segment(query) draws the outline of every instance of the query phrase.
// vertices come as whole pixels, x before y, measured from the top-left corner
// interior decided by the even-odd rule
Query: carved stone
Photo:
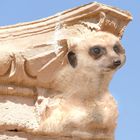
[[[94,2],[90,4],[82,6],[62,12],[48,18],[45,18],[37,21],[24,23],[4,27],[0,27],[0,113],[0,139],[17,140],[48,140],[55,139],[60,140],[83,139],[87,140],[89,139],[94,140],[98,139],[110,140],[114,140],[114,130],[115,130],[118,113],[116,104],[112,96],[108,92],[107,88],[110,80],[107,83],[103,77],[102,82],[102,86],[94,87],[98,81],[95,72],[93,78],[88,77],[90,73],[88,70],[88,66],[79,70],[75,71],[79,62],[76,61],[73,63],[74,56],[72,56],[72,61],[68,62],[68,54],[73,50],[80,52],[82,49],[83,41],[79,47],[77,44],[83,40],[88,43],[97,42],[96,33],[101,32],[101,36],[107,36],[115,40],[121,39],[125,28],[128,23],[132,18],[130,14],[126,11],[119,10],[119,9]],[[96,87],[98,91],[103,91],[108,94],[94,95],[87,94],[93,90],[93,94]],[[96,119],[92,122],[91,117],[89,114]],[[86,63],[86,58],[82,61]],[[86,82],[90,83],[85,86]],[[77,45],[79,49],[75,49]],[[82,94],[86,92],[86,96]],[[107,32],[112,34],[105,33]]]

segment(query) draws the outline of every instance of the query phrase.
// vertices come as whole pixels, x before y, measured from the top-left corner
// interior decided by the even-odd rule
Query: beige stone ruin
[[[61,140],[81,140],[79,139],[88,140],[114,140],[114,134],[118,113],[116,104],[111,94],[104,95],[100,97],[97,95],[91,96],[88,94],[90,86],[86,85],[88,88],[83,88],[84,85],[89,79],[83,79],[84,75],[91,80],[89,85],[91,85],[94,80],[87,76],[91,72],[82,68],[76,71],[77,67],[75,65],[80,65],[80,62],[74,64],[74,69],[70,64],[67,58],[68,52],[75,49],[76,43],[81,39],[86,38],[87,43],[96,43],[96,39],[90,39],[97,33],[103,31],[102,33],[106,32],[113,33],[106,35],[119,40],[122,36],[125,29],[128,23],[132,18],[129,12],[118,9],[114,7],[108,6],[96,2],[65,11],[57,14],[53,16],[36,21],[18,24],[4,27],[0,27],[0,140],[54,140],[52,139]],[[78,46],[80,52],[84,43]],[[71,92],[78,92],[78,94],[71,94]],[[91,115],[95,119],[91,120]],[[82,75],[82,71],[86,72]],[[87,62],[82,57],[83,61]]]

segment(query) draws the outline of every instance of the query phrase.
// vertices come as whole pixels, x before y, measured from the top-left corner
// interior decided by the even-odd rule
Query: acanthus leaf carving
[[[124,29],[128,23],[132,18],[128,12],[124,11],[97,3],[91,3],[91,4],[79,7],[71,10],[65,11],[49,18],[40,20],[35,22],[27,23],[0,28],[0,43],[1,47],[0,66],[1,66],[0,73],[0,112],[1,110],[0,118],[1,122],[0,127],[2,131],[8,130],[13,131],[20,131],[32,134],[43,134],[58,139],[69,137],[73,139],[77,138],[81,139],[108,139],[113,140],[115,127],[118,114],[117,106],[115,101],[108,91],[108,86],[112,76],[108,73],[115,70],[121,62],[119,61],[112,66],[109,60],[101,63],[102,59],[98,59],[101,56],[105,54],[108,49],[103,48],[107,45],[113,46],[112,42],[117,42],[119,47],[121,47],[120,38],[123,34]],[[124,63],[124,53],[121,53],[119,58]]]

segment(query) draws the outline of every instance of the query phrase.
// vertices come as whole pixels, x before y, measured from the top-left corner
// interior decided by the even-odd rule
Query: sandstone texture
[[[88,100],[82,104],[77,98],[84,98],[81,94],[74,97],[69,97],[68,92],[75,88],[70,89],[66,82],[62,86],[63,80],[56,80],[60,79],[58,73],[60,73],[60,77],[66,77],[70,74],[63,75],[60,71],[69,64],[67,59],[65,59],[67,54],[75,45],[75,39],[80,38],[88,38],[93,34],[101,31],[111,33],[114,39],[116,37],[120,40],[127,25],[132,18],[129,12],[125,11],[109,6],[94,2],[89,4],[65,11],[57,14],[53,16],[36,21],[18,24],[4,27],[0,27],[0,103],[0,140],[54,140],[52,139],[60,140],[78,140],[82,139],[89,140],[87,139],[96,140],[114,140],[114,132],[118,115],[116,102],[111,95],[104,95],[100,100],[92,102],[91,100]],[[89,126],[90,132],[85,131],[83,124],[89,121],[87,114],[91,107],[93,108],[95,117],[97,122],[95,126]],[[101,113],[99,108],[103,108],[106,107]],[[72,67],[76,67],[76,63],[72,63]],[[67,73],[69,73],[69,69],[66,69]],[[82,83],[78,86],[82,88]],[[86,104],[87,108],[82,107]],[[88,42],[92,42],[90,38]],[[72,84],[75,81],[71,81]]]

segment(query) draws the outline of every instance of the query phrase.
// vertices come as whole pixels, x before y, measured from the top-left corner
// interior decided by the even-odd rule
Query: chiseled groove
[[[2,85],[1,83],[0,88],[0,95],[12,95],[30,97],[37,96],[36,88],[32,87],[26,87],[14,85],[10,84],[12,85],[8,84],[10,85]]]
[[[55,30],[55,22],[53,23],[49,23],[52,24],[50,27],[42,26],[45,27],[39,30],[34,31],[30,31],[28,32],[17,34],[13,34],[12,36],[14,39],[27,37],[30,36],[42,34],[50,32]],[[66,20],[68,21],[62,21],[66,23],[69,22],[74,21],[74,20],[82,18],[86,16],[87,16],[87,14],[83,14],[83,16],[79,15],[81,16],[75,16],[75,18],[71,17],[73,16],[69,17],[70,18]],[[11,37],[11,36],[9,33],[7,36],[3,36],[5,37],[0,36],[0,40],[8,40],[6,39]],[[29,27],[28,31],[30,29]],[[91,12],[90,14],[92,14]]]
[[[84,18],[86,12],[87,17],[91,13],[95,14],[96,12],[100,12],[101,10],[105,12],[113,11],[111,12],[120,14],[120,16],[125,17],[127,17],[128,21],[132,19],[131,15],[128,12],[120,10],[110,6],[110,7],[96,2],[94,3],[82,6],[65,11],[60,13],[61,15],[61,22],[65,22],[65,23],[71,20],[71,21],[80,19],[78,18],[77,17]],[[22,35],[27,34],[29,35],[27,36],[35,35],[32,33],[36,32],[40,33],[40,28],[52,25],[54,26],[51,26],[51,29],[52,27],[54,31],[54,27],[57,21],[58,14],[55,15],[50,17],[43,20],[39,20],[34,22],[22,23],[24,24],[10,26],[3,28],[1,26],[0,30],[9,29],[9,30],[18,27],[16,28],[20,28],[16,31],[9,31],[8,30],[9,34],[0,37],[1,41],[2,40],[6,39],[10,37],[16,38],[14,37],[19,36],[19,39]],[[11,36],[10,34],[15,33],[17,32],[21,32],[21,33],[16,35],[16,34]],[[31,32],[28,30],[33,30],[35,29],[39,29],[37,31],[33,31]],[[24,29],[20,29],[21,26],[25,27]],[[27,33],[22,33],[23,31],[27,31]],[[5,32],[1,33],[0,34],[0,35],[5,34]],[[75,19],[71,18],[73,17],[76,17]],[[42,29],[41,30],[41,31],[44,30],[46,29]],[[81,10],[76,10],[79,9]],[[66,14],[69,13],[71,14]],[[48,29],[47,27],[48,30],[50,27]]]
[[[53,25],[52,26],[45,28],[43,28],[39,30],[27,32],[24,33],[14,34],[12,36],[9,34],[6,36],[5,36],[2,37],[1,35],[0,40],[4,40],[11,37],[15,39],[18,38],[22,38],[30,36],[37,35],[50,32],[53,31],[54,31],[55,27],[55,24],[49,23]],[[78,17],[74,16],[77,17],[72,19],[72,21],[70,16],[68,20],[67,18],[67,21],[62,21],[65,23],[80,19],[81,18],[88,16],[86,15],[88,14],[84,14],[81,16],[76,16]],[[89,12],[88,15],[89,16],[93,14],[92,12]],[[97,10],[94,14],[97,12],[98,12]],[[28,30],[31,29],[32,30],[30,27]],[[45,27],[47,26],[42,26]],[[19,30],[18,32],[20,32]]]
[[[28,59],[24,58],[24,70],[28,77],[29,77],[33,79],[37,79],[37,76],[34,76],[29,73],[27,69],[27,60]]]
[[[45,25],[39,25],[36,27],[32,27],[26,28],[15,32],[18,32],[27,31],[25,30],[29,31],[29,32],[25,33],[21,33],[17,35],[14,35],[14,34],[11,36],[20,36],[26,34],[30,34],[27,36],[34,35],[31,33],[34,33],[39,32],[43,30],[47,30],[51,28],[55,29],[54,28],[57,21],[57,15],[55,20],[54,18],[54,21]],[[81,19],[82,18],[86,16],[84,15],[88,15],[90,13],[94,13],[90,11],[91,12],[89,12],[85,14],[84,13],[77,15],[77,13],[73,13],[75,14],[68,16],[70,17],[63,17],[63,15],[61,21],[64,22],[70,22],[68,21],[79,19],[79,15]],[[53,25],[50,27],[44,28],[40,30],[30,32],[31,31],[28,30],[34,30],[35,29],[45,27],[50,25]],[[4,37],[1,36],[0,38],[2,39],[7,38],[11,35],[8,35]],[[0,33],[0,35],[4,34],[6,33]],[[14,33],[14,31],[11,31],[11,33]],[[80,10],[79,14],[81,12]]]
[[[40,44],[42,45],[37,45],[32,48],[40,48],[50,46],[52,44]]]
[[[11,70],[13,61],[14,61],[14,57],[10,55],[8,56],[12,58],[11,59],[10,63],[11,63],[9,67],[6,72],[2,75],[0,75],[0,77],[3,77],[9,75]]]
[[[53,16],[51,16],[47,18],[33,21],[34,22],[28,22],[12,25],[0,27],[0,30],[11,29],[25,26],[29,26],[35,24],[39,24],[45,22],[47,22],[58,17],[58,15],[56,14]],[[94,2],[93,4],[91,1],[91,3],[83,5],[83,6],[76,7],[65,11],[59,12],[61,15],[67,15],[65,14],[69,13],[73,11],[77,11],[76,10],[85,8],[85,10],[88,10],[89,7],[88,6],[89,4],[90,8],[94,6],[97,6],[97,3]],[[102,5],[100,4],[98,3],[98,5]],[[37,27],[39,27],[38,25]]]
[[[11,71],[12,63],[12,61],[9,67],[5,73],[1,75],[0,76],[1,77],[8,75],[9,75],[10,71]]]

